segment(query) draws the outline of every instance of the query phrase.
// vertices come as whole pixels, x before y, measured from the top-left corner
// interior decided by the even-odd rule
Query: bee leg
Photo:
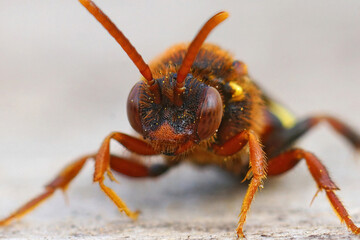
[[[248,142],[249,147],[250,161],[250,169],[245,178],[252,176],[248,189],[244,198],[240,214],[240,218],[238,223],[237,232],[238,237],[244,238],[243,229],[246,219],[247,213],[249,209],[255,194],[260,186],[262,188],[263,181],[266,177],[266,164],[263,150],[259,141],[259,140],[254,132],[245,130],[240,133],[229,140],[222,145],[214,145],[213,148],[215,153],[219,155],[225,156],[229,156],[234,154],[241,150]]]
[[[95,159],[95,164],[94,181],[99,183],[101,188],[111,199],[118,207],[120,211],[124,211],[129,217],[136,218],[137,213],[131,212],[113,190],[103,184],[104,176],[106,171],[111,180],[115,180],[110,170],[110,167],[117,171],[129,176],[137,177],[146,176],[146,175],[151,177],[159,175],[166,171],[168,167],[164,165],[155,165],[148,167],[143,166],[138,163],[131,163],[129,159],[127,159],[115,156],[109,154],[109,145],[111,138],[116,140],[129,150],[140,155],[152,155],[156,154],[146,142],[124,134],[115,132],[110,134],[104,141],[98,153],[84,156],[66,166],[50,183],[45,186],[45,191],[26,203],[10,215],[0,220],[0,227],[10,223],[14,220],[22,217],[33,210],[48,198],[52,196],[55,191],[59,189],[65,191],[70,183],[77,175],[83,167],[86,161],[91,158]]]
[[[294,167],[300,160],[305,159],[307,165],[310,172],[318,186],[319,191],[325,190],[327,196],[335,212],[338,216],[340,218],[341,222],[345,222],[348,228],[355,234],[360,234],[360,228],[355,225],[352,220],[344,206],[340,200],[337,196],[334,191],[339,190],[339,189],[336,185],[331,179],[327,170],[318,158],[313,154],[304,150],[300,149],[293,149],[285,152],[273,158],[268,161],[268,175],[271,176],[278,175],[287,171]]]
[[[289,129],[280,130],[274,134],[270,134],[270,137],[266,139],[264,143],[266,147],[265,151],[269,157],[275,156],[279,154],[293,145],[295,141],[301,137],[307,132],[315,126],[322,122],[328,123],[335,131],[341,135],[357,149],[360,149],[360,135],[350,127],[346,124],[339,120],[333,117],[324,115],[320,115],[309,117],[295,124],[296,125]]]
[[[0,220],[0,226],[8,225],[11,222],[16,219],[20,219],[21,218],[28,213],[33,210],[52,195],[57,189],[66,190],[70,182],[75,178],[82,168],[87,160],[94,157],[94,155],[86,155],[73,162],[65,167],[50,183],[45,186],[45,191],[39,195],[29,201],[22,206],[6,218]]]
[[[37,207],[47,199],[52,196],[54,192],[58,189],[65,191],[70,183],[77,175],[80,171],[88,159],[95,158],[95,154],[84,156],[68,165],[45,187],[45,191],[41,194],[29,201],[9,216],[1,220],[0,221],[0,226],[8,225],[12,220],[19,219],[33,210]],[[132,177],[155,177],[161,175],[169,169],[169,166],[164,164],[158,164],[152,165],[148,167],[141,164],[132,159],[123,158],[115,155],[110,155],[110,165],[111,169],[122,174]]]
[[[138,178],[145,177],[156,177],[163,174],[164,173],[170,168],[170,166],[166,164],[156,164],[148,166],[146,166],[136,161],[136,159],[120,157],[120,156],[111,155],[110,160],[110,168],[115,171],[130,177]]]
[[[116,181],[110,169],[111,164],[110,163],[111,156],[110,153],[110,140],[113,139],[117,141],[130,151],[137,154],[142,155],[155,155],[157,154],[149,144],[144,141],[119,132],[113,132],[106,137],[101,146],[96,156],[95,161],[95,170],[93,180],[94,182],[98,182],[100,187],[105,194],[109,197],[118,208],[120,212],[125,212],[127,216],[133,219],[137,218],[138,213],[130,211],[126,205],[116,193],[112,189],[108,187],[104,184],[105,172],[111,181]]]

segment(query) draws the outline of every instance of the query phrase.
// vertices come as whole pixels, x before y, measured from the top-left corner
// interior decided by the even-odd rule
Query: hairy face
[[[174,86],[176,83],[176,74],[170,74],[169,76],[156,80],[159,85],[161,93],[161,100],[160,104],[155,103],[146,83],[140,82],[135,85],[129,96],[128,103],[128,114],[129,120],[134,129],[143,135],[159,152],[171,154],[181,145],[189,141],[197,143],[204,139],[212,136],[216,131],[220,124],[222,115],[222,103],[220,95],[215,89],[195,79],[190,75],[186,78],[185,85],[185,91],[183,95],[183,105],[177,106],[173,103],[174,93]]]

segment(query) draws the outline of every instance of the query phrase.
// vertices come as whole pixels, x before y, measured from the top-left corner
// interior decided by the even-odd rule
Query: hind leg
[[[360,135],[349,126],[335,117],[324,115],[318,115],[314,116],[311,116],[300,121],[296,123],[293,127],[289,128],[284,128],[280,130],[270,133],[267,137],[264,143],[265,147],[265,151],[268,157],[272,157],[276,156],[293,145],[297,140],[320,123],[328,123],[332,129],[336,131],[340,135],[344,137],[355,149],[360,149]]]
[[[331,179],[327,170],[318,158],[313,154],[302,149],[293,149],[285,152],[269,160],[268,165],[268,176],[278,175],[287,171],[294,167],[300,160],[305,159],[306,163],[311,174],[313,178],[318,185],[319,191],[324,190],[329,200],[332,207],[342,222],[344,222],[351,231],[355,234],[360,234],[360,229],[355,225],[343,204],[335,193],[335,191],[340,189],[336,185]]]

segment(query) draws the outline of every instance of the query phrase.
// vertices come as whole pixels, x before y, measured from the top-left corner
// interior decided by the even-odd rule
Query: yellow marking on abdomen
[[[296,120],[294,116],[285,108],[276,102],[270,101],[269,105],[269,109],[279,120],[283,126],[283,127],[288,128],[290,128],[294,126],[296,122]]]

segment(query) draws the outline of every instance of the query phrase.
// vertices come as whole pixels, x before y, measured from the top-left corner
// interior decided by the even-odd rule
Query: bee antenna
[[[207,21],[203,26],[191,43],[188,49],[181,66],[177,73],[177,80],[176,85],[174,91],[174,102],[177,106],[181,106],[183,102],[182,97],[183,93],[185,89],[184,84],[185,86],[185,79],[190,70],[191,67],[203,43],[207,37],[210,32],[219,24],[226,19],[229,15],[227,12],[223,11],[216,14]]]
[[[154,96],[155,103],[160,103],[160,91],[158,86],[153,78],[152,73],[148,65],[144,61],[141,56],[130,42],[125,36],[107,16],[99,9],[95,3],[90,0],[79,0],[80,3],[95,17],[110,34],[120,45],[126,53],[136,66],[144,78],[146,79],[151,91]]]

